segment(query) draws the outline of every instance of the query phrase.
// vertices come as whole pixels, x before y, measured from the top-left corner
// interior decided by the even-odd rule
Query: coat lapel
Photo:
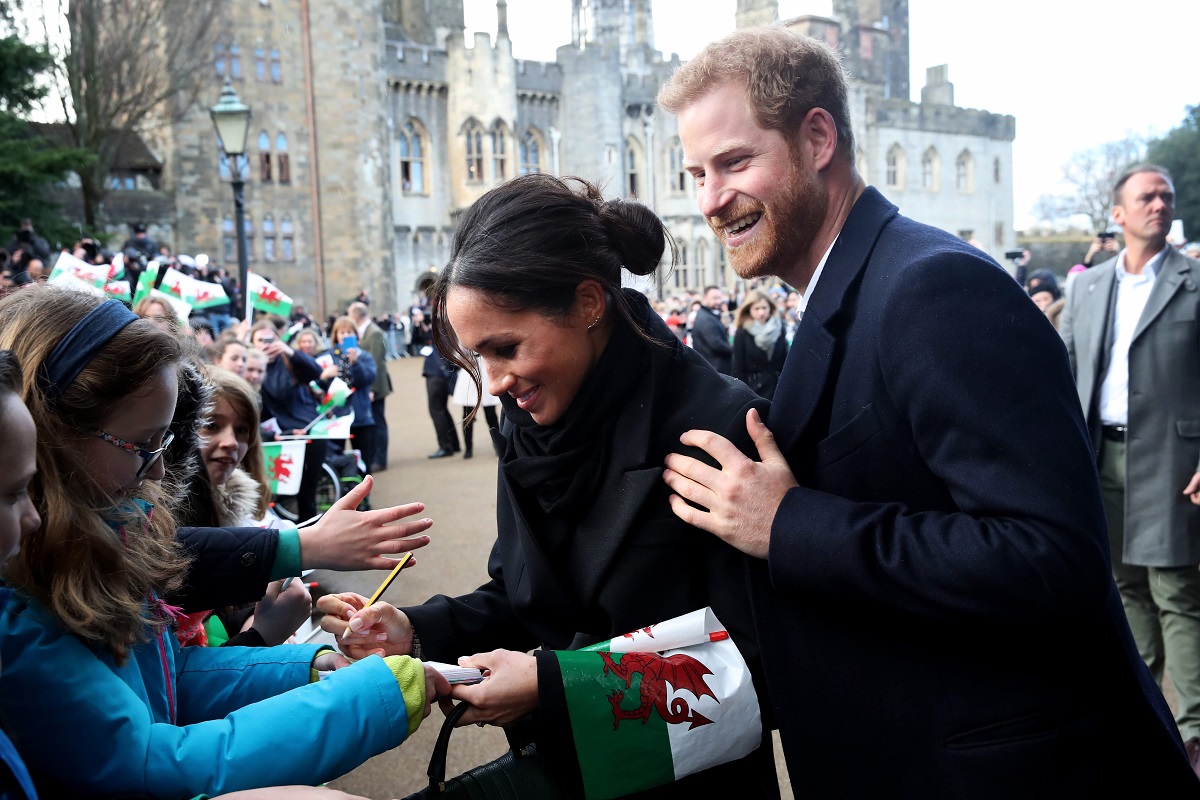
[[[1109,320],[1109,311],[1115,276],[1115,260],[1095,268],[1094,276],[1084,273],[1091,280],[1085,285],[1079,285],[1075,291],[1085,291],[1086,295],[1079,307],[1088,311],[1083,338],[1076,341],[1092,343],[1086,365],[1076,365],[1080,375],[1089,374],[1098,381],[1103,367],[1101,361],[1106,348],[1106,326]]]
[[[1168,251],[1134,332],[1133,340],[1137,339],[1162,312],[1176,292],[1188,282],[1194,290],[1195,282],[1188,277],[1192,265],[1188,258],[1179,254],[1171,245],[1167,245]]]
[[[881,232],[897,213],[897,209],[872,187],[868,187],[858,199],[841,230],[795,334],[772,404],[772,409],[787,410],[786,414],[773,411],[770,418],[770,427],[784,454],[793,449],[807,426],[829,379],[836,345],[836,336],[830,328],[831,321],[844,304],[847,292],[863,270]]]

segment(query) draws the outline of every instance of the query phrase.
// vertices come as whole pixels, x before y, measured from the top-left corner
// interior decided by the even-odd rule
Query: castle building
[[[316,312],[337,313],[364,287],[382,310],[403,308],[447,258],[458,215],[494,183],[529,171],[574,175],[600,183],[610,195],[636,197],[660,214],[679,245],[679,264],[665,279],[662,293],[736,281],[697,207],[673,118],[654,105],[658,89],[680,62],[654,49],[651,0],[571,0],[572,36],[548,63],[514,59],[505,0],[498,1],[496,36],[480,32],[466,40],[462,0],[239,0],[229,5],[212,61],[211,89],[196,108],[152,142],[164,161],[163,187],[174,196],[176,249],[207,252],[230,267],[237,262],[230,179],[235,169],[244,176],[251,267]],[[859,171],[910,216],[977,242],[995,257],[1014,244],[1011,171],[1014,118],[955,106],[946,66],[929,69],[919,103],[909,99],[908,0],[835,0],[832,17],[803,16],[783,23],[842,49],[854,82],[851,102]],[[207,112],[227,76],[254,113],[246,157],[235,165],[223,157]],[[778,15],[776,0],[738,0],[737,25],[770,24]]]

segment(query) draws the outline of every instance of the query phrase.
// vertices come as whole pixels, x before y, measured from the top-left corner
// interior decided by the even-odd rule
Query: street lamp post
[[[251,309],[248,284],[248,257],[245,230],[244,191],[240,160],[244,156],[252,109],[239,100],[231,82],[227,77],[218,103],[209,110],[217,132],[219,143],[229,161],[234,196],[236,235],[239,276],[239,288],[244,304],[244,319],[250,319]]]

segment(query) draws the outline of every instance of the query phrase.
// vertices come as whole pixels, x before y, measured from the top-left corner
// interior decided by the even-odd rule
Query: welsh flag
[[[130,286],[129,281],[125,280],[119,281],[114,281],[107,282],[103,288],[106,294],[110,298],[116,299],[127,302],[131,300]]]
[[[71,254],[65,252],[60,254],[50,275],[49,282],[55,282],[56,277],[64,275],[70,275],[94,286],[102,289],[109,279],[110,275],[110,265],[92,265],[85,262]]]
[[[104,289],[95,285],[95,283],[78,277],[73,273],[65,271],[56,271],[48,280],[49,284],[65,288],[86,292],[97,295],[105,295]]]
[[[312,426],[309,431],[309,435],[316,438],[347,439],[351,437],[351,431],[355,418],[353,411],[343,416],[335,416],[331,418],[319,418]]]
[[[148,296],[162,301],[168,304],[174,311],[178,319],[182,322],[186,322],[190,315],[192,308],[191,304],[159,289],[151,289]]]
[[[744,757],[761,745],[762,730],[758,701],[745,660],[711,610],[707,608],[577,651],[556,651],[587,800],[604,800],[663,785],[700,771]]]
[[[251,271],[248,275],[248,292],[253,308],[264,312],[278,314],[284,317],[288,317],[292,307],[292,299],[272,284]]]
[[[318,413],[323,414],[328,411],[345,405],[355,390],[349,386],[339,376],[331,381],[329,388],[325,392],[318,405]],[[319,385],[312,381],[310,385],[319,390]]]
[[[288,496],[297,494],[300,486],[306,444],[305,440],[276,441],[262,444],[267,477],[271,485],[271,493]]]
[[[184,274],[173,268],[168,268],[161,284],[162,290],[189,303],[194,308],[207,308],[228,303],[228,297],[223,287],[218,284],[201,281]]]
[[[154,290],[154,285],[160,264],[156,261],[150,261],[140,275],[134,292],[133,303],[135,305]]]

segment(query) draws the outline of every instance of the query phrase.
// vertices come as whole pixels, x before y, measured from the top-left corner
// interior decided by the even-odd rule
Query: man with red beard
[[[676,73],[659,94],[659,103],[676,116],[687,168],[696,180],[698,203],[741,278],[777,276],[801,291],[805,307],[766,424],[752,411],[746,420],[762,461],[751,461],[715,432],[688,431],[680,446],[703,449],[720,467],[680,454],[668,456],[664,473],[675,515],[753,555],[751,584],[767,681],[795,793],[813,797],[1030,798],[1094,797],[1143,791],[1148,776],[1169,796],[1199,789],[1167,707],[1134,645],[1112,578],[1099,481],[1065,350],[1051,325],[1008,274],[986,255],[956,237],[905,218],[855,171],[846,74],[830,47],[780,28],[743,29],[709,46]]]

